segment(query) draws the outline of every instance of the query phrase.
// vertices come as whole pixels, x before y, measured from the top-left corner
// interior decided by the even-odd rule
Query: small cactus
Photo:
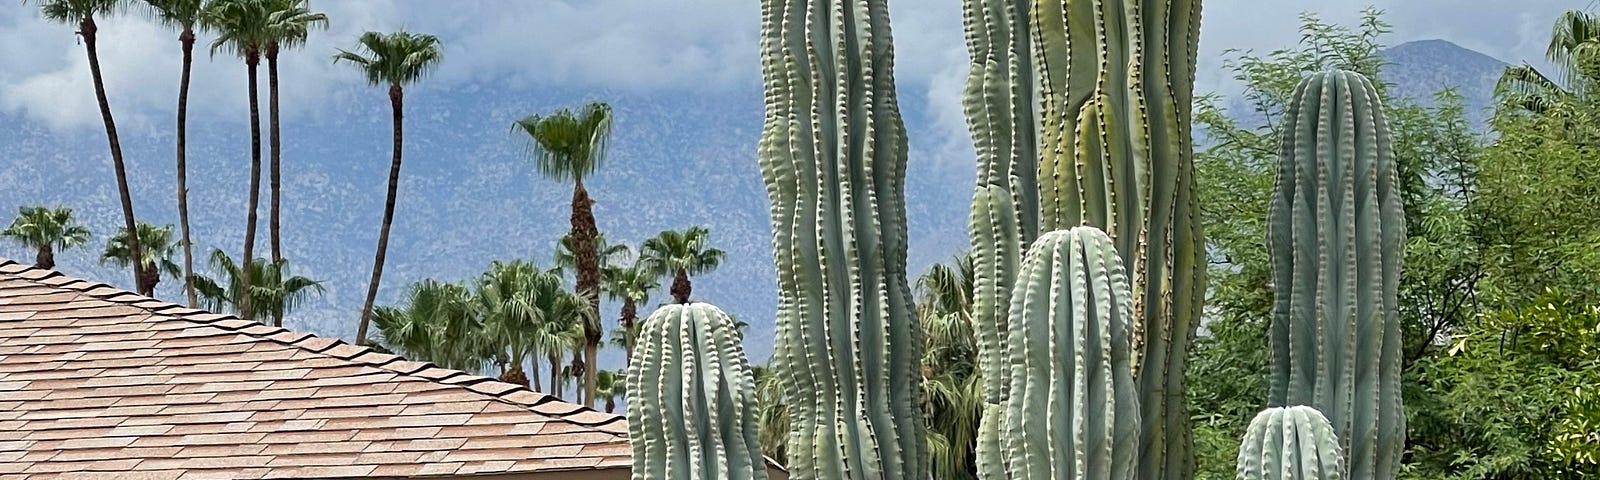
[[[1270,408],[1259,413],[1250,424],[1239,450],[1236,474],[1237,480],[1339,480],[1343,478],[1343,458],[1338,439],[1327,419],[1316,409],[1306,406]]]
[[[643,322],[626,381],[631,405],[627,409],[633,457],[632,480],[766,480],[766,464],[759,445],[759,423],[754,381],[735,322],[717,307],[704,303],[662,305]]]
[[[1004,361],[1007,366],[1009,395],[998,419],[1001,455],[1010,463],[1003,477],[993,472],[982,472],[986,477],[1020,480],[1078,479],[1087,480],[1124,480],[1133,479],[1140,428],[1138,392],[1131,373],[1132,296],[1127,277],[1109,236],[1092,227],[1079,227],[1043,234],[1029,250],[1021,266],[1010,308],[1011,324]]]
[[[1269,212],[1268,237],[1275,295],[1270,335],[1272,371],[1269,405],[1311,405],[1324,414],[1344,443],[1351,478],[1390,480],[1398,474],[1405,430],[1400,381],[1401,337],[1397,298],[1405,238],[1405,222],[1390,134],[1376,90],[1366,78],[1355,72],[1337,71],[1309,75],[1299,84],[1285,113],[1277,176]]]

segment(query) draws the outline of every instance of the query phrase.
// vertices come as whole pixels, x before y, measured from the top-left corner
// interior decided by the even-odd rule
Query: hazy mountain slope
[[[1444,40],[1424,40],[1405,43],[1386,49],[1384,55],[1389,64],[1384,67],[1383,74],[1393,85],[1395,93],[1430,104],[1435,94],[1446,87],[1454,88],[1463,97],[1469,118],[1480,127],[1491,113],[1494,87],[1507,63]]]

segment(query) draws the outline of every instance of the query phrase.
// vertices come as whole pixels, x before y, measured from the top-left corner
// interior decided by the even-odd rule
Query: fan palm
[[[534,264],[518,260],[507,263],[496,261],[479,279],[474,298],[484,323],[485,341],[490,343],[497,355],[505,359],[506,366],[501,375],[502,380],[528,386],[530,377],[523,372],[524,362],[537,357],[532,336],[546,319],[546,311],[542,309],[541,296],[565,294],[558,270],[541,270]]]
[[[626,371],[601,370],[597,372],[597,399],[604,402],[604,412],[614,414],[618,399],[626,398]]]
[[[402,159],[404,87],[421,79],[438,66],[443,58],[439,40],[432,35],[416,34],[401,31],[392,33],[366,32],[358,40],[365,54],[342,50],[334,58],[334,63],[349,62],[361,70],[369,84],[375,86],[387,85],[392,111],[393,142],[385,208],[376,250],[372,275],[357,331],[357,344],[365,344],[367,331],[380,282],[395,205]]]
[[[263,55],[267,65],[269,84],[269,141],[270,151],[269,174],[269,237],[271,260],[281,259],[280,229],[281,141],[279,106],[278,56],[281,50],[296,48],[304,45],[312,28],[327,28],[328,20],[326,14],[309,11],[308,0],[265,0],[268,16],[265,28]]]
[[[135,240],[143,247],[140,251],[141,257],[137,267],[140,273],[136,291],[142,295],[153,296],[156,287],[163,275],[173,278],[180,278],[182,270],[172,259],[179,244],[174,242],[171,225],[158,227],[144,222],[139,222],[136,239],[130,239],[127,230],[121,229],[109,239],[101,256],[102,263],[108,263],[123,267],[132,266],[134,257],[129,245]]]
[[[1574,10],[1562,14],[1553,26],[1551,39],[1545,57],[1558,68],[1555,78],[1546,75],[1527,63],[1507,67],[1497,85],[1496,90],[1503,100],[1524,111],[1539,113],[1545,112],[1556,106],[1592,95],[1592,83],[1600,79],[1600,15]]]
[[[378,328],[382,344],[412,360],[431,362],[445,368],[478,372],[487,357],[482,336],[484,329],[480,317],[476,314],[471,293],[465,285],[439,282],[429,278],[411,285],[403,304],[397,307],[378,307],[374,313],[374,322]]]
[[[88,228],[78,223],[71,208],[59,207],[32,206],[19,208],[18,216],[9,227],[0,232],[0,236],[11,238],[26,247],[36,250],[35,266],[45,269],[55,269],[54,251],[80,247],[86,244],[91,234]]]
[[[194,274],[192,248],[187,199],[186,137],[187,129],[187,105],[193,59],[193,51],[197,31],[208,27],[202,20],[204,9],[204,0],[145,0],[155,13],[155,17],[163,24],[179,31],[178,39],[181,47],[182,59],[176,115],[176,179],[177,205],[181,238],[179,243],[183,256],[183,275],[185,296],[191,308],[199,306],[197,294],[190,280]]]
[[[547,116],[531,115],[513,123],[512,131],[524,133],[537,172],[552,180],[573,182],[574,187],[571,203],[570,232],[578,295],[585,299],[597,319],[601,277],[597,242],[598,232],[592,209],[592,202],[582,182],[603,164],[612,124],[611,108],[605,103],[591,103],[576,113],[563,108]],[[603,332],[598,321],[585,326],[585,365],[595,365]],[[584,374],[582,385],[583,398],[593,398],[596,386],[595,371],[591,369]]]
[[[603,281],[607,271],[614,268],[614,264],[624,260],[631,255],[632,249],[626,244],[609,244],[604,232],[599,232],[595,238],[595,243],[598,260],[597,264],[600,269]],[[557,249],[554,255],[554,264],[563,269],[576,271],[577,258],[573,236],[569,233],[564,235],[558,242]]]
[[[558,398],[562,398],[561,378],[562,360],[566,352],[581,349],[585,344],[584,326],[593,314],[586,300],[578,295],[567,292],[541,302],[541,308],[545,313],[545,320],[539,323],[530,336],[533,351],[542,352],[550,363],[550,386],[547,392]]]
[[[671,275],[673,279],[670,292],[676,303],[688,303],[692,292],[691,275],[699,275],[711,272],[721,265],[726,252],[708,245],[710,231],[702,226],[693,226],[682,232],[670,230],[660,232],[656,237],[646,240],[642,245],[643,257],[660,277]]]
[[[322,294],[324,289],[320,282],[306,277],[290,275],[287,259],[274,262],[258,259],[250,264],[248,274],[230,257],[219,248],[211,252],[210,263],[217,276],[215,279],[197,275],[192,281],[201,298],[201,305],[211,311],[229,311],[244,317],[242,313],[246,305],[255,310],[250,318],[266,318],[273,326],[282,326],[285,318],[314,294]]]
[[[614,342],[620,341],[620,345],[625,351],[625,366],[630,364],[637,336],[638,305],[648,303],[651,293],[660,287],[657,273],[643,262],[636,259],[633,265],[608,269],[605,275],[605,290],[609,298],[623,302],[620,311],[619,328],[612,336]]]
[[[974,452],[977,432],[982,410],[982,383],[977,368],[977,348],[971,315],[975,276],[972,256],[966,253],[948,264],[935,264],[915,281],[918,294],[917,310],[924,340],[924,350],[922,362],[924,411],[926,415],[930,448],[930,465],[938,478],[965,479],[975,478]]]
[[[218,31],[218,36],[210,45],[211,55],[224,51],[242,58],[247,68],[249,115],[251,141],[246,220],[242,257],[247,271],[252,270],[259,200],[261,160],[261,134],[258,95],[258,68],[262,50],[267,42],[268,10],[264,0],[212,0],[204,12],[204,19]],[[242,297],[243,302],[239,314],[243,319],[252,320],[257,309],[251,307],[252,297],[248,295]],[[244,291],[249,291],[252,278],[247,275],[242,278]]]
[[[124,160],[114,118],[107,97],[97,51],[97,38],[98,28],[94,17],[108,15],[116,11],[123,4],[123,0],[38,0],[44,18],[54,22],[77,26],[76,34],[81,38],[85,47],[97,101],[106,133],[113,164],[113,168],[118,188],[124,222],[123,229],[136,230],[136,222]],[[140,246],[136,238],[127,245],[134,257],[139,257]],[[139,273],[135,267],[133,275],[137,285]]]

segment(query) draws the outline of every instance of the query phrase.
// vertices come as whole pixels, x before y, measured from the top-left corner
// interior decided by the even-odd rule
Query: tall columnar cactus
[[[919,365],[921,342],[906,272],[907,245],[904,194],[906,143],[895,93],[892,46],[885,0],[763,0],[762,58],[766,100],[766,117],[758,155],[771,206],[779,297],[773,364],[783,383],[792,423],[787,448],[790,471],[795,479],[919,479],[927,477],[925,428],[921,409]]]
[[[1351,478],[1393,479],[1397,474],[1404,441],[1405,422],[1400,389],[1401,333],[1396,306],[1405,238],[1405,224],[1390,133],[1376,91],[1365,77],[1353,72],[1338,71],[1310,75],[1299,84],[1285,114],[1276,183],[1270,207],[1267,241],[1272,259],[1275,299],[1270,333],[1273,371],[1269,401],[1273,405],[1311,405],[1324,413],[1345,445]]]
[[[1250,424],[1239,450],[1236,479],[1241,480],[1339,480],[1343,478],[1343,458],[1339,440],[1328,421],[1318,410],[1307,406],[1269,408],[1259,413]]]
[[[1187,479],[1193,471],[1193,456],[1183,379],[1188,349],[1198,323],[1204,291],[1204,253],[1196,200],[1190,118],[1201,0],[964,0],[968,49],[972,59],[964,103],[979,158],[971,234],[978,274],[974,318],[980,333],[980,364],[986,372],[997,371],[996,359],[1006,347],[997,333],[1010,329],[1002,310],[1017,260],[1027,242],[1045,232],[1080,225],[1098,226],[1111,236],[1133,279],[1135,368],[1143,419],[1139,479]],[[1005,462],[994,454],[995,431],[987,421],[980,429],[979,469]],[[988,374],[985,380],[987,409],[995,409],[1009,393]]]
[[[1008,460],[1003,477],[992,471],[979,472],[985,477],[1024,480],[1078,479],[1087,480],[1130,480],[1134,478],[1140,422],[1137,392],[1131,371],[1132,296],[1125,271],[1109,237],[1097,228],[1085,226],[1044,234],[1031,246],[1022,264],[1009,309],[1011,326],[1002,363],[1007,366],[1008,396],[997,420],[1000,435],[999,454]]]
[[[631,404],[627,410],[633,457],[633,480],[766,480],[766,464],[759,445],[759,421],[755,398],[756,386],[741,344],[742,339],[733,320],[717,307],[704,303],[663,305],[644,321],[626,380]]]

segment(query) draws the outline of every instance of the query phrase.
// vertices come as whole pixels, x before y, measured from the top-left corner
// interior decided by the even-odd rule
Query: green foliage
[[[91,234],[90,230],[75,219],[73,209],[67,207],[25,206],[19,208],[18,216],[7,228],[0,232],[0,237],[8,238],[26,247],[37,250],[36,264],[41,268],[54,269],[53,251],[82,247],[87,244]]]
[[[414,83],[435,69],[443,58],[439,39],[432,35],[399,31],[387,34],[368,31],[359,36],[358,42],[364,54],[341,49],[332,59],[336,64],[342,61],[352,63],[361,70],[370,85],[395,87]]]
[[[561,109],[547,116],[531,115],[513,123],[512,132],[522,132],[538,172],[546,177],[561,181],[574,181],[581,184],[584,178],[596,171],[603,164],[612,126],[612,110],[608,104],[596,102],[588,104],[581,110],[575,113],[567,109]]]
[[[1344,459],[1338,438],[1328,420],[1317,409],[1307,406],[1272,407],[1261,412],[1250,424],[1241,445],[1237,469],[1237,480],[1337,480],[1345,477]]]
[[[139,267],[141,271],[152,270],[171,278],[182,278],[182,270],[172,259],[180,245],[173,236],[173,225],[157,226],[139,221],[137,242],[140,247]],[[121,267],[129,267],[133,262],[128,244],[128,230],[122,227],[109,239],[100,258],[102,263],[106,263]]]
[[[888,9],[885,0],[763,0],[761,38],[766,117],[757,151],[770,202],[779,297],[772,367],[781,379],[789,419],[788,464],[793,477],[826,480],[927,478],[927,450],[918,367],[922,344],[906,270],[907,241],[905,196],[906,138],[896,99]]]
[[[727,252],[709,245],[710,230],[705,227],[697,225],[682,231],[664,230],[654,237],[645,240],[641,245],[641,262],[654,270],[658,276],[670,276],[682,272],[691,275],[701,275],[714,270],[723,263]]]
[[[248,289],[250,297],[249,307],[254,312],[249,318],[266,320],[280,327],[285,318],[314,294],[322,294],[324,289],[320,282],[304,277],[290,274],[288,260],[282,259],[274,262],[259,258],[250,264]],[[230,257],[220,249],[215,249],[210,256],[210,263],[217,277],[210,278],[196,274],[192,279],[202,306],[210,311],[230,311],[238,315],[244,303],[245,290],[244,277],[247,273]]]
[[[628,424],[633,452],[633,476],[641,479],[765,480],[766,471],[758,437],[759,415],[756,399],[757,387],[741,345],[742,337],[731,318],[716,307],[706,303],[667,304],[654,311],[644,322],[627,377],[627,390],[636,393],[628,410]]]

